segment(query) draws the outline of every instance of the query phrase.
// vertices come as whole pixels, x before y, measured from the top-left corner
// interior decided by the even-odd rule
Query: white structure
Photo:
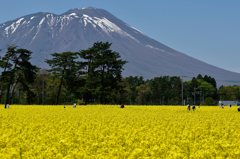
[[[233,106],[237,106],[238,105],[238,101],[219,101],[219,104],[217,105],[221,106],[222,103],[225,107],[226,106],[231,104]]]

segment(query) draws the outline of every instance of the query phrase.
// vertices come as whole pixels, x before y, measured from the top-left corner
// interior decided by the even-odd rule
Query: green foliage
[[[80,87],[78,91],[84,94],[83,98],[85,99],[86,103],[90,101],[90,100],[94,98],[99,100],[101,104],[105,104],[110,102],[112,99],[111,91],[115,90],[119,90],[118,84],[121,80],[121,73],[123,69],[123,65],[127,62],[120,59],[119,60],[120,56],[119,53],[110,50],[111,43],[95,42],[92,47],[86,50],[81,50],[79,54],[81,58],[82,58],[88,62],[84,63],[85,67],[87,67],[87,74],[84,87]]]
[[[45,104],[55,104],[57,96],[57,94],[59,87],[58,88],[61,79],[56,77],[54,74],[50,74],[45,76],[47,77],[45,89],[46,93],[46,97],[44,101]],[[61,97],[58,102],[60,103],[64,103],[66,100],[67,96],[66,92],[66,88],[63,86],[61,89],[60,95],[59,96]]]
[[[180,100],[181,98],[181,81],[180,77],[172,76],[174,77],[165,76],[161,76],[163,77],[156,77],[152,79],[149,81],[151,89],[153,93],[152,96],[152,100],[160,101],[164,99],[163,98],[167,101]]]
[[[240,94],[239,92],[240,86],[227,86],[223,87],[223,86],[219,88],[219,98],[222,100],[238,100],[240,98]]]
[[[8,50],[3,58],[0,59],[0,66],[3,71],[0,75],[0,101],[11,102],[13,101],[24,104],[30,103],[41,104],[58,104],[78,102],[78,105],[83,103],[82,98],[85,104],[92,102],[104,104],[109,103],[128,103],[133,104],[136,102],[143,104],[154,101],[158,104],[162,103],[166,104],[172,101],[177,101],[180,105],[182,98],[182,82],[180,77],[175,76],[171,77],[167,76],[156,77],[145,81],[142,76],[130,76],[123,79],[121,74],[124,66],[127,62],[120,59],[119,53],[111,50],[111,43],[95,42],[91,48],[77,52],[52,53],[53,58],[45,61],[52,68],[48,70],[40,70],[29,62],[32,52],[25,49],[18,49],[15,45],[8,46]],[[223,86],[217,89],[215,79],[210,76],[200,74],[191,80],[183,82],[183,99],[190,99],[190,102],[197,101],[201,101],[205,98],[205,104],[210,105],[215,105],[215,101],[220,99],[225,100],[240,100],[240,95],[239,90],[240,86]]]
[[[128,76],[130,77],[126,77],[126,85],[128,88],[126,89],[130,89],[127,91],[130,93],[128,98],[130,99],[127,101],[131,101],[131,104],[133,100],[134,102],[137,97],[137,94],[136,87],[142,85],[140,84],[144,84],[146,82],[144,81],[142,76],[138,77],[139,76],[132,77],[134,76]]]
[[[205,81],[203,81],[199,84],[198,89],[202,90],[202,93],[206,96],[210,96],[210,97],[214,95],[216,91],[216,90],[213,85]]]
[[[5,103],[7,103],[11,104],[12,99],[15,89],[18,84],[21,84],[22,90],[27,93],[27,101],[30,105],[34,100],[34,94],[29,87],[30,86],[28,85],[33,83],[36,76],[36,72],[38,71],[38,68],[30,63],[29,61],[31,57],[32,52],[28,50],[24,49],[17,49],[17,46],[11,45],[12,46],[8,46],[8,50],[5,55],[0,62],[0,67],[4,69],[3,70],[1,77],[1,87],[0,85],[1,91],[1,93],[0,100],[6,91],[6,99]]]
[[[204,97],[205,98],[210,97],[216,100],[218,99],[216,84],[216,83],[215,79],[210,77],[210,76],[205,75],[204,77],[200,74],[196,77],[198,78],[193,77],[192,80],[184,82],[184,90],[185,90],[184,94],[185,98],[184,96],[185,100],[187,96],[188,99],[191,99],[197,101],[202,101]]]
[[[146,84],[141,84],[141,85],[136,87],[137,95],[138,95],[136,99],[137,102],[141,104],[145,104],[147,100],[147,98],[150,94],[151,95],[152,92],[150,87],[149,84],[150,83],[144,83]]]
[[[211,106],[216,106],[216,102],[214,102],[213,98],[209,97],[207,97],[204,102],[203,104],[202,102],[202,105]]]
[[[111,93],[112,99],[114,100],[112,100],[114,104],[119,104],[124,103],[130,101],[130,105],[131,103],[131,98],[132,92],[129,86],[129,84],[127,80],[125,79],[127,78],[122,78],[122,80],[118,82],[118,87],[119,87],[118,91],[117,89],[114,89]]]
[[[85,102],[83,100],[79,99],[77,99],[77,105],[85,105]]]
[[[56,106],[59,102],[59,99],[63,83],[65,83],[66,87],[68,87],[69,90],[77,90],[73,88],[76,88],[77,79],[81,76],[82,72],[80,70],[82,63],[79,61],[77,61],[78,57],[78,53],[74,52],[65,52],[61,53],[55,53],[51,54],[53,57],[54,58],[50,60],[48,59],[44,61],[49,64],[49,66],[53,69],[49,69],[48,71],[56,76],[61,78],[60,82],[58,85],[58,90],[56,93],[56,100],[55,102]]]

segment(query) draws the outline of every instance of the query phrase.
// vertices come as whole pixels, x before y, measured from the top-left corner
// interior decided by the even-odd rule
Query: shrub
[[[214,98],[208,97],[207,97],[204,102],[204,103],[201,104],[203,105],[212,106],[216,106],[216,104],[213,99]]]
[[[85,102],[83,100],[79,99],[77,101],[77,105],[85,105]]]

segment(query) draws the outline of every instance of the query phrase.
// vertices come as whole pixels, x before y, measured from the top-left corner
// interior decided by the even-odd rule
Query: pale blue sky
[[[0,24],[26,15],[38,12],[48,12],[57,14],[61,14],[71,9],[78,8],[89,7],[89,6],[106,10],[118,18],[152,38],[176,50],[205,62],[221,68],[240,73],[240,0],[150,0],[146,1],[136,0],[81,0],[10,0],[1,0],[0,5]]]

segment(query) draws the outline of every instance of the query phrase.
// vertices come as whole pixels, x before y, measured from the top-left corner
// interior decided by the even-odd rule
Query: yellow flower
[[[197,111],[193,113],[186,110],[186,107],[180,106],[128,106],[122,111],[118,105],[98,105],[82,107],[78,107],[75,109],[63,109],[62,106],[42,106],[32,105],[26,106],[12,105],[8,111],[5,111],[4,106],[0,106],[1,110],[0,119],[0,158],[85,158],[165,158],[240,158],[240,146],[239,136],[240,128],[238,123],[240,118],[239,114],[233,109],[227,109],[223,110],[216,107],[211,107],[203,106]],[[66,105],[66,108],[70,107]]]

